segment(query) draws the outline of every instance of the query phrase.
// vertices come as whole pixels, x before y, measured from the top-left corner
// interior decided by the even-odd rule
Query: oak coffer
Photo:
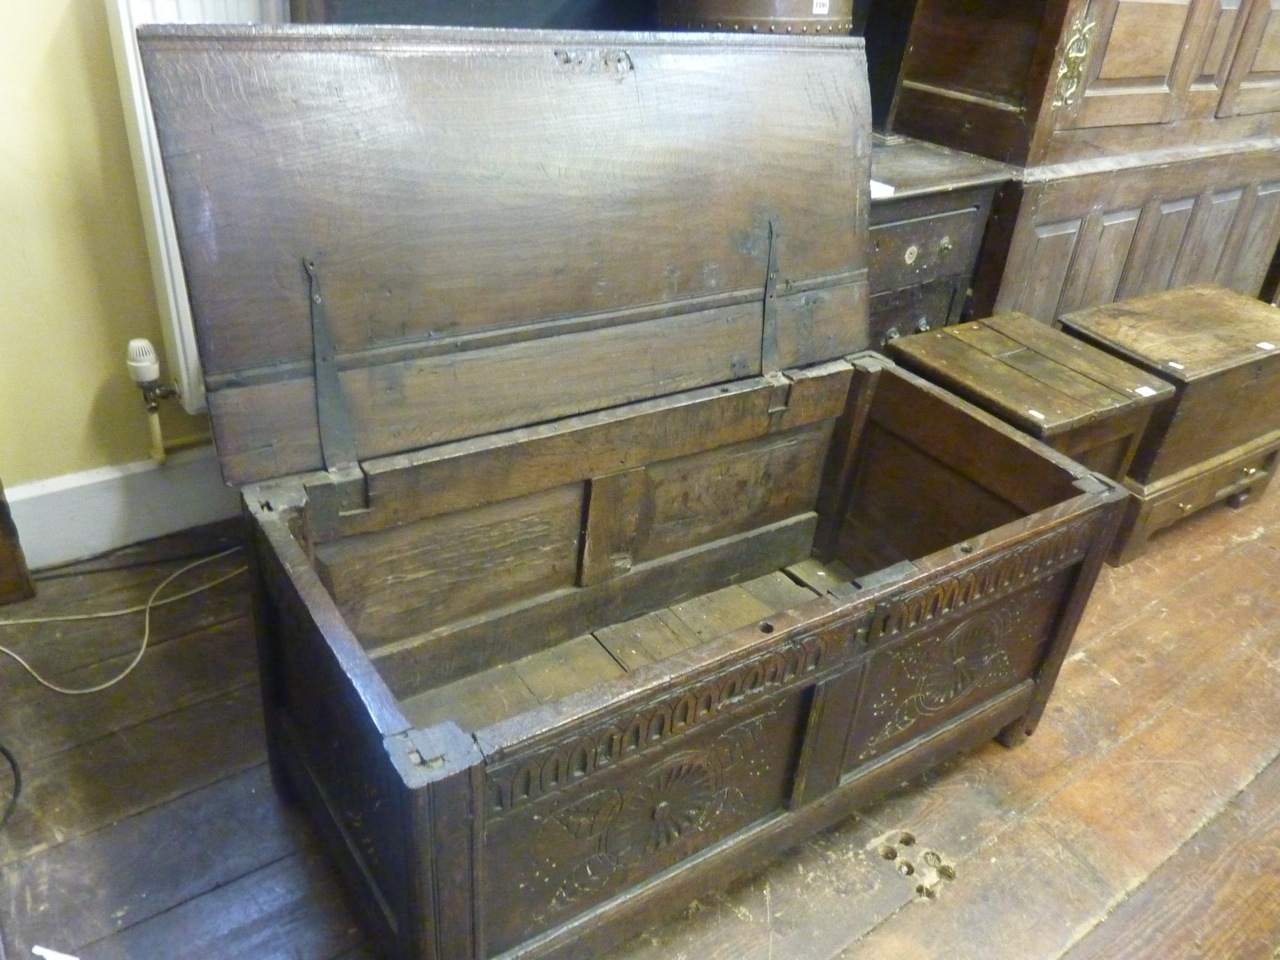
[[[1113,484],[866,352],[869,118],[860,39],[324,28],[148,28],[141,38],[223,469],[242,490],[252,530],[265,717],[276,782],[307,809],[348,880],[359,912],[389,957],[589,957],[710,885],[848,813],[859,802],[960,749],[998,735],[1013,742],[1036,726],[1109,542],[1122,494]]]

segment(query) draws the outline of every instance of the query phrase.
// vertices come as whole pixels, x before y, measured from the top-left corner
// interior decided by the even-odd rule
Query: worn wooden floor
[[[910,960],[1274,958],[1280,950],[1280,492],[1237,512],[1215,507],[1156,538],[1147,556],[1120,570],[1106,570],[1044,723],[1027,745],[1011,751],[992,744],[947,765],[721,891],[709,890],[679,916],[618,948],[607,960]],[[134,675],[106,693],[71,699],[42,690],[6,658],[0,663],[0,739],[21,761],[24,786],[16,816],[0,833],[0,926],[8,958],[27,957],[36,944],[84,958],[367,958],[375,955],[355,927],[305,825],[275,799],[266,769],[243,577],[155,612],[151,648]],[[0,608],[0,620],[138,603],[184,557],[217,547],[217,535],[204,530],[70,569],[40,581],[37,599]],[[128,662],[137,642],[140,617],[114,621],[0,629],[0,638],[64,684],[92,684]],[[228,571],[240,561],[230,557],[188,577],[188,584]],[[0,806],[11,787],[0,765]]]

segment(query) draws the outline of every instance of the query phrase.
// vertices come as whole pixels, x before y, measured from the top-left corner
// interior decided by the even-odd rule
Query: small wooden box
[[[946,756],[997,735],[1014,742],[1035,728],[1099,569],[1124,491],[864,348],[867,337],[868,104],[858,39],[385,29],[148,28],[140,34],[225,476],[242,485],[252,541],[269,756],[281,788],[305,807],[349,882],[358,911],[388,956],[421,960],[598,956],[608,945]]]
[[[1280,442],[1280,310],[1259,300],[1213,286],[1196,286],[1127,300],[1062,317],[1062,330],[1169,381],[1176,393],[1157,407],[1130,467],[1126,483],[1136,498],[1128,509],[1117,540],[1115,557],[1121,564],[1141,553],[1152,533],[1205,506],[1223,500],[1235,507],[1264,490],[1275,471]]]
[[[1022,314],[1008,313],[934,332],[898,339],[888,346],[890,355],[911,370],[947,388],[1092,469],[1119,481],[1125,476],[1156,403],[1173,396],[1173,387],[1163,380]]]

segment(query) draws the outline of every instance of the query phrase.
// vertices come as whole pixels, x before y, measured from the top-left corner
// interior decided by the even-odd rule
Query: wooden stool
[[[982,320],[895,340],[886,349],[904,366],[959,395],[1091,469],[1117,480],[1122,480],[1157,401],[1173,397],[1174,389],[1163,380],[1020,313],[1006,313]]]
[[[1224,500],[1234,508],[1266,489],[1280,455],[1280,310],[1260,301],[1216,287],[1200,286],[1154,294],[1071,314],[1060,319],[1062,330],[1169,381],[1176,395],[1156,408],[1124,481],[1133,495],[1113,548],[1112,563],[1121,564],[1139,555],[1156,531],[1209,504]]]

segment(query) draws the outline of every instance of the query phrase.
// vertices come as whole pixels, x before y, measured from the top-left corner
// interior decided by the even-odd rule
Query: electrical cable
[[[0,652],[14,660],[40,684],[59,694],[76,696],[100,692],[113,686],[126,678],[142,660],[150,639],[151,611],[156,607],[175,602],[208,590],[246,571],[248,567],[242,566],[218,578],[158,602],[156,597],[174,580],[193,569],[240,551],[242,547],[236,546],[186,564],[164,579],[150,594],[145,604],[119,610],[85,614],[77,614],[54,617],[28,618],[0,621],[0,627],[112,618],[140,612],[144,612],[144,629],[139,649],[128,665],[116,677],[91,687],[80,689],[62,687],[45,679],[22,657],[7,647],[0,646]],[[0,744],[0,753],[8,763],[12,773],[13,783],[12,793],[0,817],[0,830],[8,823],[16,810],[22,786],[20,768],[16,757],[4,746]],[[0,929],[0,960],[6,960],[3,929]]]
[[[16,809],[21,788],[21,777],[19,765],[13,754],[4,746],[0,744],[0,753],[7,761],[11,769],[13,782],[12,794],[6,805],[3,813],[0,817],[0,830],[8,823]]]
[[[115,617],[144,612],[144,629],[139,649],[129,664],[116,676],[102,683],[86,688],[67,688],[46,680],[21,656],[7,647],[0,646],[0,654],[6,655],[15,661],[40,684],[53,691],[64,695],[75,696],[97,693],[112,687],[128,676],[143,658],[150,639],[151,612],[153,608],[177,601],[212,588],[246,571],[248,567],[242,566],[214,580],[180,594],[159,601],[155,599],[168,584],[190,570],[230,555],[243,549],[237,546],[186,564],[167,577],[153,590],[145,604],[120,610],[52,617],[30,618],[0,621],[0,627],[76,621]]]
[[[140,549],[137,544],[111,549],[90,557],[67,561],[59,564],[43,566],[32,577],[39,583],[114,571],[154,567],[161,563],[173,563],[204,557],[215,551],[242,544],[244,538],[235,534],[212,531],[206,533],[188,532],[184,538],[188,543],[171,554],[158,557]]]

